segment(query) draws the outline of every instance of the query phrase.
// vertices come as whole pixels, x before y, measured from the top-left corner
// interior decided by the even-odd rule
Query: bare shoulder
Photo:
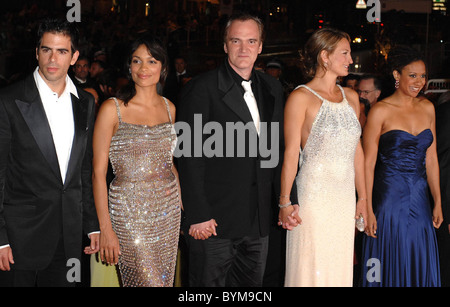
[[[97,121],[104,119],[106,119],[111,120],[112,118],[116,121],[118,121],[116,102],[113,98],[110,98],[106,100],[101,104],[97,117]],[[118,99],[117,99],[119,106],[123,106],[124,102]]]
[[[103,112],[109,112],[113,111],[116,112],[117,108],[116,106],[116,102],[114,98],[109,98],[103,102],[100,107],[100,111],[99,112],[103,110]],[[123,104],[124,104],[122,100],[117,99],[117,101],[119,104],[119,106],[123,106]]]
[[[431,101],[424,97],[416,97],[417,101],[425,108],[429,110],[435,111],[435,107],[434,105]]]
[[[387,101],[386,100],[382,100],[372,105],[368,114],[368,119],[366,120],[373,122],[382,122],[395,112],[395,110],[393,110],[393,106]]]
[[[173,119],[174,120],[175,120],[176,108],[175,104],[172,102],[167,98],[163,97],[167,102],[168,103],[170,112]]]
[[[348,102],[353,105],[359,105],[359,96],[357,92],[350,88],[346,87],[342,87],[343,90]]]
[[[301,103],[301,104],[305,105],[313,99],[318,99],[312,92],[304,87],[297,87],[290,95],[287,102],[291,101],[297,104]]]
[[[424,97],[418,97],[417,100],[418,98],[419,105],[423,108],[424,112],[427,116],[433,123],[434,119],[435,121],[436,115],[435,105],[430,101]]]

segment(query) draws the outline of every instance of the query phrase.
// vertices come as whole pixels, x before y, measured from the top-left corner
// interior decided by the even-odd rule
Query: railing
[[[427,83],[425,94],[432,93],[443,93],[449,91],[450,91],[450,79],[430,79]]]

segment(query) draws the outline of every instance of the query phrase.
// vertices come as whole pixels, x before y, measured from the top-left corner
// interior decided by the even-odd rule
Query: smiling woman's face
[[[156,85],[160,80],[162,66],[161,62],[157,60],[151,55],[149,51],[145,45],[140,45],[137,50],[133,53],[130,67],[131,73],[132,78],[136,85],[141,86],[147,86]]]
[[[425,86],[427,77],[426,72],[426,67],[423,61],[419,60],[421,61],[416,61],[411,63],[407,65],[402,69],[401,74],[394,70],[394,78],[399,81],[399,86],[398,90],[402,91],[404,93],[409,96],[416,97],[420,93],[421,89]]]

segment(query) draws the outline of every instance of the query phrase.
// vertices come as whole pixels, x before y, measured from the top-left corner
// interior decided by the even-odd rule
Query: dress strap
[[[325,100],[327,100],[322,97],[316,92],[312,89],[306,85],[301,85],[296,88],[304,87],[316,96],[323,101]],[[338,84],[337,85],[340,90],[343,97],[343,101],[347,101],[345,93],[342,87]]]
[[[111,98],[115,101],[117,113],[119,120],[119,122],[122,122],[122,120],[121,116],[119,103],[117,99],[115,98],[117,97],[113,97]]]
[[[169,118],[171,124],[173,124],[173,122],[171,114],[169,105],[167,100],[164,96],[163,98],[166,105],[167,110]]]
[[[321,100],[323,101],[326,100],[322,97],[316,92],[312,89],[306,85],[301,85],[296,88],[298,88],[303,87],[310,91],[312,93]]]
[[[344,89],[338,84],[337,85],[338,87],[341,91],[343,97],[343,101],[347,101]]]

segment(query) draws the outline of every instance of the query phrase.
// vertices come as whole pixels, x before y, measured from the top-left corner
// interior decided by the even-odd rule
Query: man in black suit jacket
[[[438,230],[437,235],[440,258],[441,280],[441,284],[444,288],[450,286],[450,205],[450,99],[436,107],[436,122],[437,152],[439,161],[440,173],[440,178],[441,198],[444,221]]]
[[[92,135],[95,105],[93,97],[84,91],[77,89],[67,74],[69,68],[78,58],[77,43],[78,34],[74,26],[66,21],[47,20],[39,27],[36,54],[39,65],[35,72],[23,80],[3,90],[0,94],[0,286],[73,286],[79,277],[79,270],[82,247],[82,228],[90,235],[91,245],[85,249],[85,253],[95,253],[98,249],[98,223],[94,205],[91,185]]]
[[[189,227],[189,286],[261,286],[267,257],[268,237],[272,215],[271,209],[275,189],[279,189],[279,180],[282,155],[283,105],[283,90],[279,82],[266,74],[254,70],[253,66],[262,49],[263,39],[263,27],[261,21],[253,16],[244,15],[231,18],[226,27],[224,49],[228,56],[223,65],[188,82],[182,91],[178,113],[179,128],[186,123],[193,131],[190,154],[183,153],[178,160],[182,197],[186,218],[186,223]],[[216,144],[210,148],[217,153],[212,156],[204,152],[203,146],[211,135],[202,135],[203,142],[199,146],[196,128],[200,127],[203,131],[207,130],[207,125],[222,130],[223,134],[216,132]],[[251,80],[251,85],[257,104],[261,125],[257,125],[258,119],[253,116],[243,97],[245,92],[240,82]],[[260,146],[267,139],[267,147],[277,151],[265,156]],[[237,135],[226,128],[231,126],[238,127],[240,123],[249,129],[243,133],[242,129],[237,129]],[[180,135],[180,149],[185,139]],[[252,138],[256,138],[256,150]],[[245,153],[239,152],[245,146]],[[263,127],[267,123],[267,132]],[[257,131],[260,126],[259,138]]]
[[[185,58],[181,56],[174,57],[173,71],[170,71],[166,79],[163,90],[163,95],[174,103],[176,107],[178,107],[179,97],[182,88],[192,77],[187,71],[187,63]]]

